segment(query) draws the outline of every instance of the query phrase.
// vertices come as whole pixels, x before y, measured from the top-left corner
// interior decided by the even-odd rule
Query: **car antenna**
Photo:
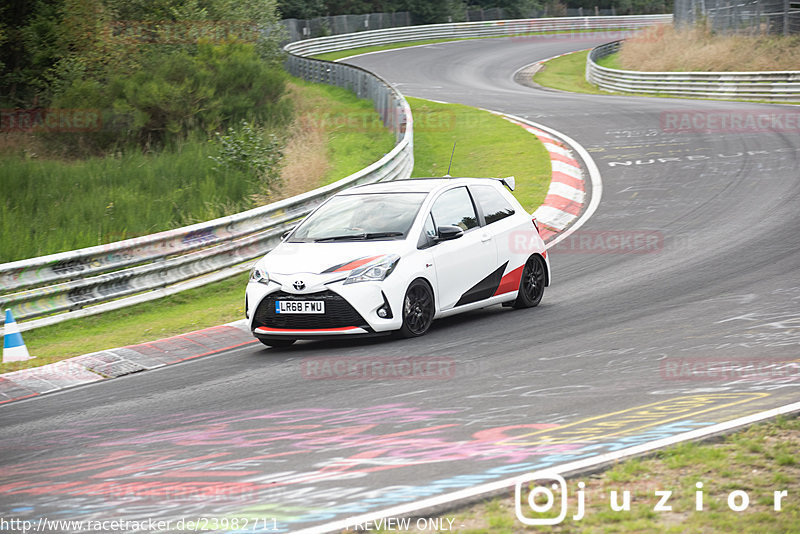
[[[451,165],[452,167],[452,162],[457,141],[454,141],[454,143],[451,155],[450,162],[448,166],[447,174],[443,177],[451,177],[450,175]]]

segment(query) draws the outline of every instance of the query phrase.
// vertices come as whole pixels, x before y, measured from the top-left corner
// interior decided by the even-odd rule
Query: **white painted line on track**
[[[547,468],[548,472],[562,475],[595,469],[607,464],[624,459],[642,455],[656,450],[683,442],[701,440],[725,433],[781,415],[800,412],[800,402],[797,402],[711,426],[643,444],[581,460]],[[408,516],[425,509],[457,504],[460,500],[470,500],[480,496],[492,494],[514,486],[519,482],[528,482],[530,473],[521,475],[410,503],[389,508],[383,510],[296,531],[295,534],[322,534],[342,530],[355,524],[360,524],[388,517]]]

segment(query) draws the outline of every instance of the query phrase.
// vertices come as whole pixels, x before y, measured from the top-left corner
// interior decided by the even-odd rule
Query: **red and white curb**
[[[79,356],[34,368],[25,369],[0,375],[0,405],[73,387],[127,375],[218,353],[257,342],[250,333],[245,320],[226,324],[142,344],[112,349]]]
[[[570,149],[553,135],[529,124],[505,116],[506,120],[518,125],[535,135],[542,143],[550,156],[552,173],[551,182],[547,195],[543,203],[533,214],[539,224],[541,237],[546,241],[563,231],[579,218],[585,207],[587,196],[585,190],[584,174],[578,161],[574,158]]]

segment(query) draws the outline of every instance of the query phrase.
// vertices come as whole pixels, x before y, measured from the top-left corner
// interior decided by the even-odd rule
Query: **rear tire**
[[[427,332],[433,320],[435,312],[433,293],[428,284],[420,279],[413,281],[407,290],[403,302],[402,313],[403,321],[401,329],[397,331],[398,337],[408,338],[422,336]]]
[[[514,302],[513,307],[517,309],[528,308],[538,306],[543,296],[546,282],[546,268],[542,259],[537,255],[532,255],[526,262],[522,275],[518,294],[517,298]]]
[[[259,341],[266,346],[276,348],[282,348],[289,347],[297,341],[294,339],[263,339],[259,338]]]

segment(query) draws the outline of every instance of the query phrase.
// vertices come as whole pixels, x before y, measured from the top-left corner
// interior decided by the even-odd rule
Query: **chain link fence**
[[[294,42],[304,39],[358,32],[363,31],[392,28],[412,25],[410,12],[396,12],[394,13],[376,13],[357,15],[343,15],[324,17],[319,17],[311,19],[286,19],[282,21],[286,29],[289,41]]]
[[[707,24],[712,31],[720,33],[735,33],[755,35],[787,35],[800,33],[800,0],[675,0],[674,16],[676,27]]]

